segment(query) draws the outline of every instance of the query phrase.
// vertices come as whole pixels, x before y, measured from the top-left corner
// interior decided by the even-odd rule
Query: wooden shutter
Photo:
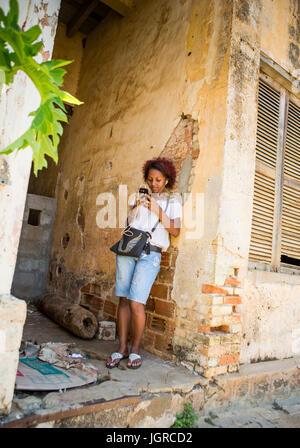
[[[258,100],[257,133],[256,136],[256,167],[254,189],[254,197],[252,221],[251,237],[249,257],[249,261],[261,261],[271,263],[272,258],[274,218],[276,169],[278,141],[279,135],[280,93],[260,79],[259,85]]]
[[[283,186],[282,209],[282,221],[281,254],[293,258],[300,259],[300,107],[289,100],[284,157],[284,177]]]

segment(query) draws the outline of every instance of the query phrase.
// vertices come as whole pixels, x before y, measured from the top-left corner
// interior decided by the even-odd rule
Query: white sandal
[[[129,367],[127,364],[127,367],[133,369],[137,369],[141,367],[142,363],[140,363],[140,364],[136,366],[132,366],[132,362],[138,359],[141,359],[141,356],[137,354],[133,353],[132,352],[129,356],[129,360],[131,364]]]
[[[129,357],[124,355],[118,352],[114,352],[111,356],[111,361],[107,361],[106,363],[106,367],[110,369],[119,366],[121,360],[123,359],[127,359]],[[113,365],[112,366],[108,365],[113,362],[119,358],[119,361]]]

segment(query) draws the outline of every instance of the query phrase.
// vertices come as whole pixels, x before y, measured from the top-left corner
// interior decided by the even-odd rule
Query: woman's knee
[[[119,300],[119,306],[124,307],[129,307],[130,305],[129,301],[130,302],[126,297],[120,297]]]
[[[129,300],[129,303],[132,313],[137,314],[144,314],[145,310],[145,305],[142,303],[131,300]]]

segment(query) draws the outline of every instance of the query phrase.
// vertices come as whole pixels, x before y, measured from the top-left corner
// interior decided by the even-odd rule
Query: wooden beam
[[[273,271],[277,272],[280,266],[281,254],[282,221],[281,223],[282,211],[283,180],[284,182],[283,173],[284,155],[287,120],[288,107],[287,94],[285,89],[281,88],[280,97],[279,122],[278,133],[277,158],[276,165],[275,190],[274,216],[273,239],[272,263],[271,264]]]
[[[104,411],[116,407],[135,405],[139,404],[141,401],[141,397],[137,395],[133,396],[125,396],[115,399],[107,401],[103,399],[94,400],[90,402],[80,403],[79,407],[56,411],[51,411],[49,408],[49,413],[40,415],[36,414],[30,415],[16,420],[10,421],[1,425],[1,428],[23,428],[34,427],[41,423],[52,421],[59,421],[68,418],[76,417],[82,415]]]
[[[81,6],[67,26],[67,35],[68,37],[72,37],[78,30],[83,23],[88,17],[92,11],[96,8],[99,3],[99,0],[89,0]]]
[[[122,16],[126,16],[130,11],[131,9],[124,3],[120,0],[100,0],[101,2],[102,3],[110,8]]]
[[[265,74],[269,76],[278,83],[294,95],[300,100],[300,81],[296,78],[290,74],[278,64],[271,59],[262,52],[260,58],[261,69]]]

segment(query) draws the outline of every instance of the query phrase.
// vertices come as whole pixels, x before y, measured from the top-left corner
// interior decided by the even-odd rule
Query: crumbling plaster
[[[300,279],[299,274],[270,272],[256,271],[249,270],[245,277],[243,299],[243,305],[241,306],[243,333],[241,348],[241,362],[253,362],[266,359],[279,359],[294,356],[299,353],[300,347],[297,341],[299,337],[300,315],[299,307],[300,293]],[[262,5],[261,28],[261,51],[269,57],[296,79],[300,80],[299,63],[299,31],[300,9],[299,2],[295,0],[286,1],[282,0],[263,0]],[[298,58],[291,56],[291,48],[298,48]]]
[[[180,237],[172,242],[180,249],[177,259],[172,298],[176,301],[178,313],[183,315],[197,300],[203,283],[222,285],[227,275],[237,273],[243,284],[243,305],[236,307],[241,310],[245,337],[242,342],[241,362],[261,356],[263,340],[252,329],[257,326],[256,311],[249,314],[250,301],[253,310],[258,310],[260,305],[273,290],[273,277],[268,286],[252,293],[262,279],[248,275],[248,252],[250,239],[255,157],[255,144],[258,76],[261,50],[295,76],[299,67],[290,54],[291,43],[297,40],[295,13],[296,3],[291,0],[288,7],[284,0],[202,1],[146,1],[135,7],[130,15],[121,20],[112,14],[88,37],[83,57],[77,95],[86,103],[76,109],[60,145],[58,204],[52,249],[53,260],[61,265],[64,273],[71,273],[75,277],[94,276],[96,281],[113,281],[115,266],[113,256],[108,249],[120,234],[120,230],[100,229],[95,225],[97,211],[96,200],[99,193],[112,191],[117,196],[119,183],[127,184],[129,193],[134,192],[141,179],[141,166],[146,159],[160,154],[179,121],[182,112],[190,114],[199,124],[200,154],[194,170],[195,176],[189,201],[198,193],[203,194],[204,202],[203,232],[200,238],[186,239],[186,232],[191,230],[183,228]],[[290,350],[287,344],[279,349],[270,332],[270,348],[275,357],[289,356]],[[296,309],[298,293],[296,286],[291,286],[287,314]],[[79,209],[85,223],[83,231],[76,222]],[[298,321],[294,312],[294,321],[282,331],[291,331]],[[268,307],[264,318],[277,322]],[[65,249],[61,243],[67,233],[70,239]],[[254,345],[248,346],[250,334]],[[279,299],[274,295],[274,303]]]
[[[262,21],[261,44],[261,50],[297,79],[300,75],[300,14],[300,5],[298,0],[264,0],[262,4]]]
[[[15,152],[8,156],[1,156],[7,161],[10,174],[9,184],[0,188],[0,208],[1,212],[0,231],[0,249],[1,253],[0,264],[0,293],[9,293],[13,277],[23,216],[32,159],[32,150],[28,148],[19,152]],[[32,118],[27,115],[38,107],[40,100],[39,94],[28,77],[22,72],[18,72],[12,85],[3,87],[0,106],[0,147],[3,148],[26,131]],[[50,2],[35,0],[25,0],[20,9],[19,23],[27,29],[35,24],[39,23],[42,29],[43,49],[36,59],[40,62],[51,57],[59,10],[60,0],[55,0]],[[7,11],[9,2],[2,2],[1,6]]]
[[[21,341],[23,327],[26,316],[26,303],[10,295],[16,261],[28,184],[32,160],[32,151],[29,147],[21,151],[13,153],[7,156],[1,155],[9,175],[6,183],[0,187],[0,327],[1,340],[0,353],[0,414],[9,412],[13,395],[19,355],[19,348]],[[18,72],[15,77],[13,84],[8,86],[3,86],[0,107],[0,147],[3,148],[23,133],[30,126],[30,119],[27,115],[38,107],[40,100],[39,94],[30,80],[23,72]],[[48,60],[51,56],[56,29],[60,4],[60,0],[45,1],[39,0],[24,0],[20,8],[19,25],[27,29],[36,24],[40,24],[42,31],[43,47],[37,58],[39,62]],[[1,7],[7,12],[9,5],[8,1],[1,1]]]
[[[62,230],[70,234],[70,243],[66,251],[65,264],[67,270],[78,274],[82,272],[102,272],[107,277],[114,275],[113,255],[107,249],[120,234],[120,230],[100,229],[95,225],[97,212],[96,199],[101,192],[113,192],[117,196],[119,183],[126,184],[131,194],[142,180],[141,169],[143,162],[150,156],[159,155],[180,119],[182,112],[190,108],[190,103],[196,100],[196,94],[187,95],[190,82],[183,69],[187,56],[186,39],[188,31],[188,19],[191,9],[191,1],[171,7],[170,1],[154,2],[147,1],[136,7],[130,15],[121,20],[112,15],[88,36],[82,64],[78,95],[85,104],[76,109],[63,137],[61,145],[60,169],[62,170],[61,185],[68,183],[76,188],[68,190],[68,200],[64,199],[64,187],[59,190],[57,218],[55,226],[53,247],[64,256],[60,243]],[[86,248],[82,258],[78,258],[78,248],[82,254],[81,235],[76,224],[76,215],[79,205],[86,217],[84,231]],[[68,163],[68,156],[72,152],[72,164]],[[94,44],[101,41],[101,45]]]
[[[242,305],[237,306],[237,312],[241,312],[242,324],[242,337],[240,359],[241,363],[266,359],[294,356],[300,348],[295,343],[300,322],[299,305],[300,292],[299,287],[299,276],[268,272],[253,272],[248,269],[248,253],[250,240],[255,162],[255,134],[256,130],[257,90],[260,50],[271,57],[277,63],[299,79],[298,63],[290,57],[290,44],[292,40],[289,31],[295,24],[295,2],[289,2],[265,0],[261,2],[236,2],[235,17],[232,35],[231,66],[228,95],[227,126],[224,153],[223,188],[219,226],[222,243],[218,251],[216,266],[216,279],[220,282],[229,267],[239,269],[239,276],[243,283]],[[246,18],[245,10],[251,18],[251,21]]]

